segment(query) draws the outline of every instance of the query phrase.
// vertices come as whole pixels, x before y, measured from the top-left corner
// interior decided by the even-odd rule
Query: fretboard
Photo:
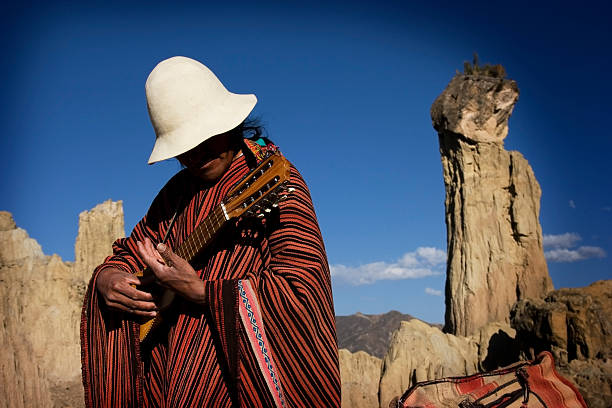
[[[222,204],[220,204],[206,217],[204,221],[200,223],[188,237],[175,251],[176,254],[188,261],[190,261],[211,242],[213,238],[225,223],[226,219]]]

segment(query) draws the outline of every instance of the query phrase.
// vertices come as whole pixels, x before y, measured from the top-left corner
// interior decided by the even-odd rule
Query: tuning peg
[[[262,213],[260,213],[258,214],[257,215],[258,218],[263,218],[264,216],[264,214]]]
[[[273,209],[274,208],[277,208],[279,206],[277,205],[279,204],[276,203],[272,204]]]
[[[289,187],[287,191],[290,193],[296,190],[294,189],[296,188],[291,187]]]
[[[267,213],[270,213],[271,211],[271,209],[269,208],[265,208],[265,210],[263,210]]]

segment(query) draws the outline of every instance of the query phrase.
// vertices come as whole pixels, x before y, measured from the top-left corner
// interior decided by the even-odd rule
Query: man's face
[[[193,175],[207,182],[215,182],[222,176],[229,167],[234,157],[235,153],[231,144],[231,138],[229,132],[212,137],[194,148],[176,157],[180,163],[186,167]]]

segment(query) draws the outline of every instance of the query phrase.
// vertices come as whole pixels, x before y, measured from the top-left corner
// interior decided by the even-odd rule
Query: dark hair
[[[247,117],[240,125],[228,132],[231,135],[232,147],[234,147],[236,152],[244,150],[245,146],[243,139],[247,139],[256,140],[262,137],[265,132],[265,130],[259,117]]]
[[[241,139],[247,138],[255,140],[263,136],[265,130],[259,117],[250,117],[250,116],[235,128],[231,130],[232,136],[240,137],[240,142],[242,143]]]

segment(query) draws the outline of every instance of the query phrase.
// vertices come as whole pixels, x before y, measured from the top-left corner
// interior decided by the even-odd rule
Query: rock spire
[[[542,298],[553,288],[543,253],[541,228],[538,220],[541,194],[540,187],[528,162],[519,152],[504,150],[503,140],[508,135],[508,121],[519,95],[516,82],[501,78],[457,74],[432,105],[431,114],[434,128],[438,131],[446,194],[445,199],[448,253],[446,291],[445,332],[466,336],[471,335],[489,322],[509,322],[509,310],[516,301],[527,297]]]

